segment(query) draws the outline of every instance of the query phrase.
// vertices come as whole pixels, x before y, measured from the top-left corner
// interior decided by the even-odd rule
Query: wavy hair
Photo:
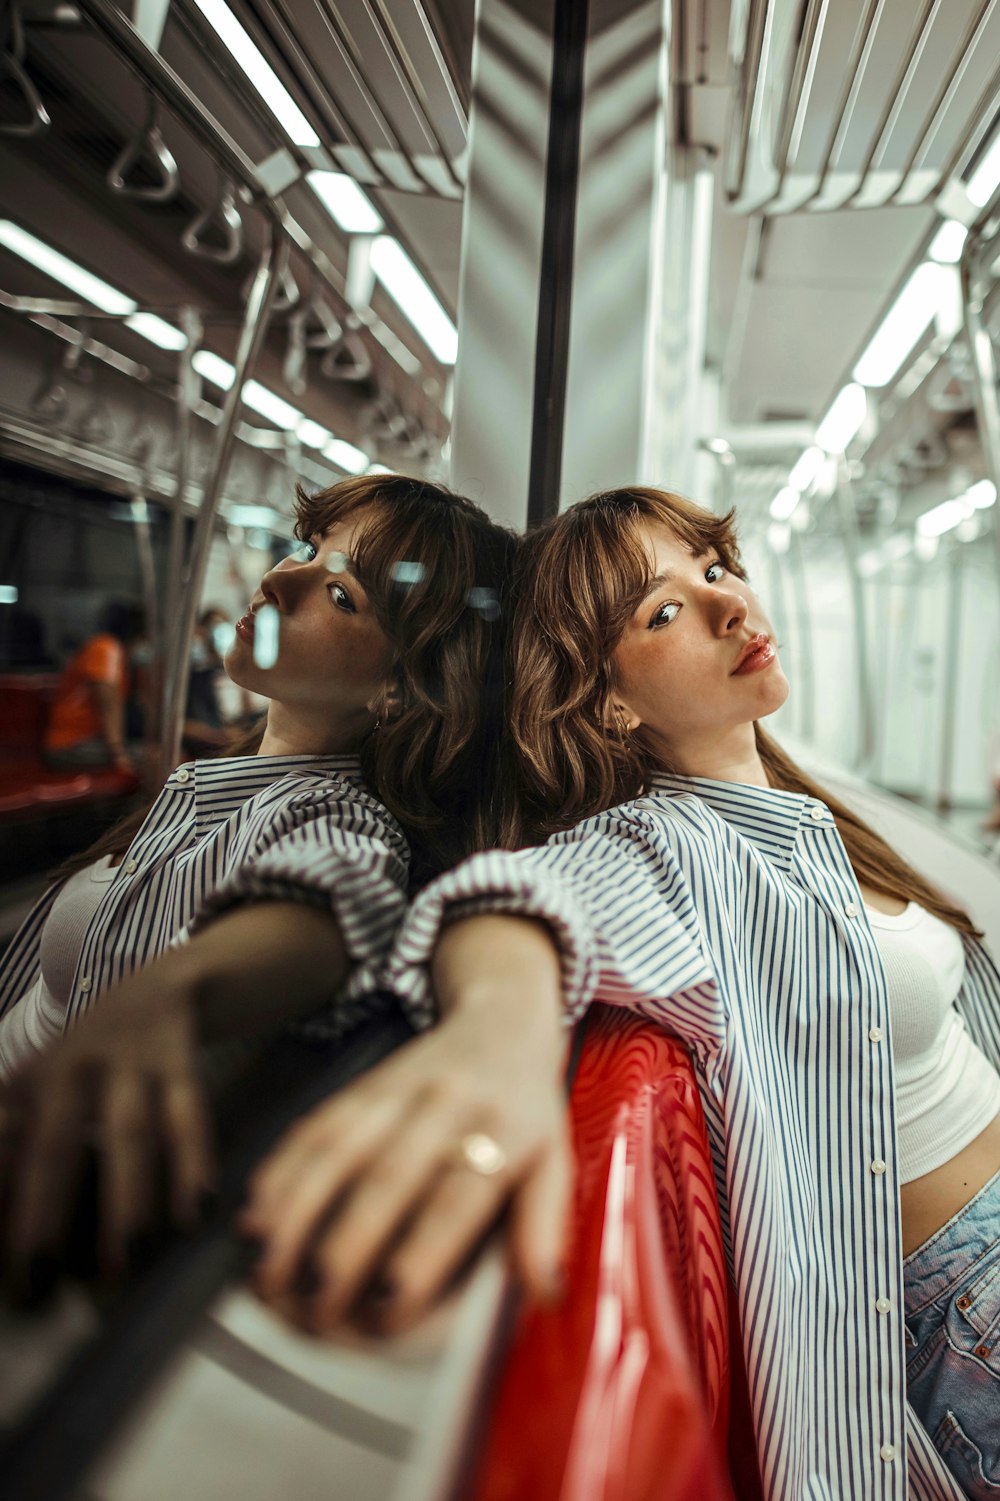
[[[353,560],[375,614],[393,649],[393,665],[372,725],[359,748],[365,781],[405,829],[412,851],[411,884],[418,886],[475,850],[496,845],[512,828],[511,780],[504,702],[510,585],[517,538],[494,522],[473,502],[425,480],[392,474],[347,478],[317,493],[297,490],[295,534],[302,540],[322,535],[338,523],[363,514]],[[119,854],[130,845],[152,804],[148,804],[119,822],[86,851],[70,858],[56,874],[64,877],[105,854]],[[262,741],[263,723],[222,755],[253,755]]]
[[[536,529],[521,546],[513,627],[513,679],[511,725],[521,841],[538,841],[607,809],[641,796],[653,773],[676,771],[641,733],[625,734],[613,709],[616,688],[614,652],[649,585],[652,572],[645,532],[647,524],[662,524],[695,555],[715,553],[729,572],[745,580],[734,527],[734,510],[720,517],[673,493],[641,486],[598,493]],[[969,916],[929,884],[853,812],[801,770],[761,726],[754,723],[757,746],[770,786],[811,796],[829,805],[858,880],[885,894],[917,902],[963,933],[978,934]]]

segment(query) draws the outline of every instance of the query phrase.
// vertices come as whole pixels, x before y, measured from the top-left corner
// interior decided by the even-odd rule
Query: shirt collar
[[[360,760],[357,755],[300,755],[218,757],[185,763],[175,769],[166,786],[172,790],[188,789],[194,793],[197,805],[206,809],[211,808],[213,819],[224,816],[286,776],[311,773],[340,776],[364,789]]]
[[[785,790],[733,782],[655,772],[649,779],[645,795],[649,798],[692,796],[702,800],[782,869],[788,869],[803,819],[810,807],[821,806],[805,795]],[[833,823],[833,815],[827,811],[827,822]]]

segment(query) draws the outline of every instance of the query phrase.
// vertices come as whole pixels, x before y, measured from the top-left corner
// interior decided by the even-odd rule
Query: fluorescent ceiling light
[[[235,379],[235,368],[213,352],[206,350],[200,350],[193,356],[192,365],[195,371],[206,380],[226,391],[230,389]]]
[[[995,485],[988,479],[983,479],[970,486],[965,493],[964,499],[975,509],[987,509],[996,502],[997,492]]]
[[[989,200],[1000,181],[1000,135],[999,133],[966,186],[966,195],[976,207],[983,207]]]
[[[969,516],[971,508],[962,496],[941,503],[919,517],[916,524],[918,534],[925,537],[937,537],[957,526]]]
[[[935,262],[945,264],[954,264],[959,262],[968,232],[967,228],[957,220],[946,220],[941,224],[928,249],[928,258]]]
[[[326,428],[310,419],[305,418],[299,422],[296,430],[298,438],[302,444],[308,447],[320,450],[334,438],[334,434]]]
[[[882,387],[890,382],[926,329],[949,299],[950,281],[946,268],[931,262],[924,262],[916,268],[902,288],[853,371],[854,380],[866,386]]]
[[[798,490],[789,485],[780,490],[770,504],[770,514],[777,521],[787,521],[795,510],[801,499],[801,495]]]
[[[136,302],[11,221],[0,219],[0,243],[38,269],[58,281],[84,299],[109,314],[125,314],[136,312]]]
[[[271,531],[278,535],[283,534],[290,524],[287,517],[283,517],[270,506],[255,504],[243,504],[237,503],[225,508],[225,519],[231,524],[247,527],[260,528]]]
[[[145,312],[137,312],[125,320],[125,325],[163,350],[180,351],[186,348],[188,343],[186,335],[179,329],[153,314]]]
[[[320,139],[288,91],[247,32],[222,0],[195,0],[198,8],[233,56],[292,141],[303,147],[319,147]]]
[[[828,453],[843,453],[862,425],[867,412],[867,403],[864,387],[853,381],[843,388],[834,401],[816,432],[816,444]]]
[[[358,475],[366,471],[369,466],[369,456],[353,445],[343,440],[335,439],[324,447],[323,454],[339,467],[352,474]]]
[[[242,400],[246,406],[286,432],[295,431],[303,419],[301,412],[289,403],[254,380],[248,380],[243,387]]]
[[[353,180],[345,174],[329,171],[313,170],[308,173],[306,180],[339,227],[347,233],[377,234],[384,228],[384,222],[367,196]]]
[[[371,265],[376,276],[441,363],[450,365],[455,363],[457,351],[457,331],[435,295],[408,255],[394,238],[382,234],[372,242]]]
[[[788,483],[791,488],[801,493],[807,489],[817,476],[825,460],[825,455],[823,449],[814,445],[804,451],[790,473]]]

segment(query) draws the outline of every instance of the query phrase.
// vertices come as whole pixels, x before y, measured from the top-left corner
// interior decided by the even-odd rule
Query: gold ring
[[[466,1134],[456,1145],[451,1158],[453,1165],[470,1170],[478,1175],[487,1177],[495,1175],[503,1170],[507,1162],[506,1154],[496,1141],[489,1135],[479,1132]]]

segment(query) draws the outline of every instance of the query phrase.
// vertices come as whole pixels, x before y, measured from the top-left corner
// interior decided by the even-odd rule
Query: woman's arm
[[[34,1256],[55,1254],[67,1227],[82,1153],[93,1142],[99,1150],[102,1260],[110,1271],[124,1267],[130,1240],[140,1232],[153,1213],[152,1191],[158,1160],[166,1159],[172,1218],[191,1224],[214,1178],[210,1127],[199,1074],[198,1043],[261,1035],[316,1010],[342,985],[351,964],[335,917],[318,907],[287,901],[257,902],[229,910],[188,942],[170,950],[115,987],[57,1043],[14,1075],[0,1094],[4,1121],[3,1160],[7,1206],[6,1244],[16,1277]]]
[[[355,1306],[385,1329],[401,1329],[431,1303],[506,1206],[509,1210],[513,1260],[528,1290],[538,1298],[553,1297],[559,1287],[572,1175],[562,1075],[566,1051],[558,950],[546,926],[532,920],[488,915],[457,921],[441,934],[433,959],[433,981],[444,1018],[439,1027],[410,1043],[360,1081],[314,1110],[293,1128],[252,1178],[242,1228],[263,1243],[256,1284],[264,1296],[312,1330],[328,1329]],[[474,1134],[488,1135],[501,1151],[503,1164],[489,1176],[474,1171],[461,1160],[461,1144]]]

